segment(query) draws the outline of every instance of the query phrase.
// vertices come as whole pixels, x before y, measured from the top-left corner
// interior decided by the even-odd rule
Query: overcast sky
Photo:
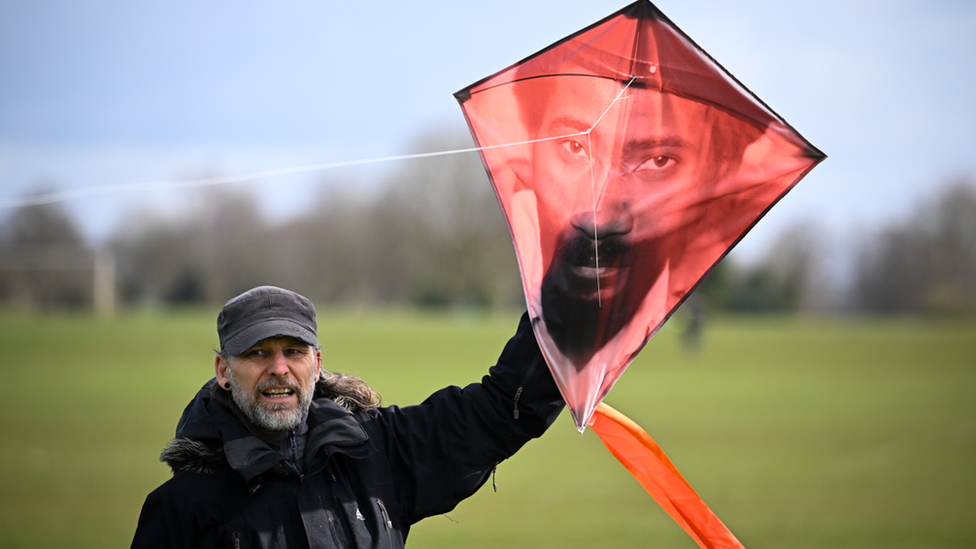
[[[624,7],[624,1],[602,0],[455,2],[244,1],[0,0],[0,203],[38,192],[188,179],[417,152],[412,145],[418,135],[437,127],[464,131],[464,119],[451,94]],[[818,220],[833,237],[846,240],[904,214],[949,178],[976,174],[976,1],[916,1],[829,0],[816,3],[769,0],[716,1],[660,0],[656,5],[710,54],[829,157],[763,219],[739,247],[759,251],[784,228],[799,220]],[[311,202],[297,199],[328,184],[369,185],[383,176],[381,168],[357,167],[234,184],[257,190],[271,216],[285,216]],[[180,204],[192,190],[120,192],[66,201],[91,239],[103,239],[130,211]]]

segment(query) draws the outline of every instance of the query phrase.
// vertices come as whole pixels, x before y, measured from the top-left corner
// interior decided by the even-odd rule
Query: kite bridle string
[[[597,216],[598,205],[602,200],[606,187],[602,187],[599,193],[599,200],[597,194],[593,163],[592,131],[600,122],[613,106],[621,99],[623,94],[635,80],[637,76],[633,76],[630,80],[620,91],[611,103],[589,129],[582,133],[586,134],[587,142],[587,149],[590,153],[588,162],[591,187],[594,251],[594,260],[596,272],[596,286],[598,302],[597,301],[598,309],[602,309],[602,300],[600,276],[599,251],[599,238]]]
[[[592,214],[593,222],[594,257],[595,261],[596,277],[596,286],[598,301],[598,309],[602,309],[602,299],[599,266],[599,241],[597,217],[597,197],[594,173],[592,151],[593,153],[591,131],[586,131],[587,145],[587,150],[591,153],[589,159],[589,171],[591,186]],[[602,197],[602,189],[601,191],[601,199]]]
[[[620,91],[611,103],[589,129],[584,132],[589,134],[600,122],[614,105],[620,100],[630,98],[628,97],[622,97],[623,94],[637,78],[636,76],[632,76],[630,80],[627,83]]]

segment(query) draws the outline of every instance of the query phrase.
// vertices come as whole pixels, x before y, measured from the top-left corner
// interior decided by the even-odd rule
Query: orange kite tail
[[[655,500],[703,549],[745,548],[701,499],[650,436],[637,424],[619,412],[605,404],[601,403],[592,416],[589,425],[597,434],[610,452],[624,465]]]

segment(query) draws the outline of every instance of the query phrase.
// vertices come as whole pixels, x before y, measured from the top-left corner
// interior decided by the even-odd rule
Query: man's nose
[[[272,355],[272,363],[269,372],[272,375],[283,376],[288,374],[289,370],[288,371],[287,361],[283,352],[279,350]]]
[[[571,218],[571,224],[589,238],[594,240],[606,238],[617,235],[623,235],[629,233],[633,227],[633,219],[630,213],[625,209],[602,210],[575,213]]]

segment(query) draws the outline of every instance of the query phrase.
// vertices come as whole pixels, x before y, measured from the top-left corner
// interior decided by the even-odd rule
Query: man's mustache
[[[256,393],[272,388],[282,387],[294,390],[297,393],[302,390],[300,385],[295,381],[289,378],[270,378],[265,381],[258,384],[255,388]]]
[[[605,238],[592,239],[578,231],[573,231],[575,235],[562,237],[557,245],[554,256],[571,265],[597,267],[597,261],[601,263],[617,263],[626,255],[630,248],[624,237],[615,234]]]

